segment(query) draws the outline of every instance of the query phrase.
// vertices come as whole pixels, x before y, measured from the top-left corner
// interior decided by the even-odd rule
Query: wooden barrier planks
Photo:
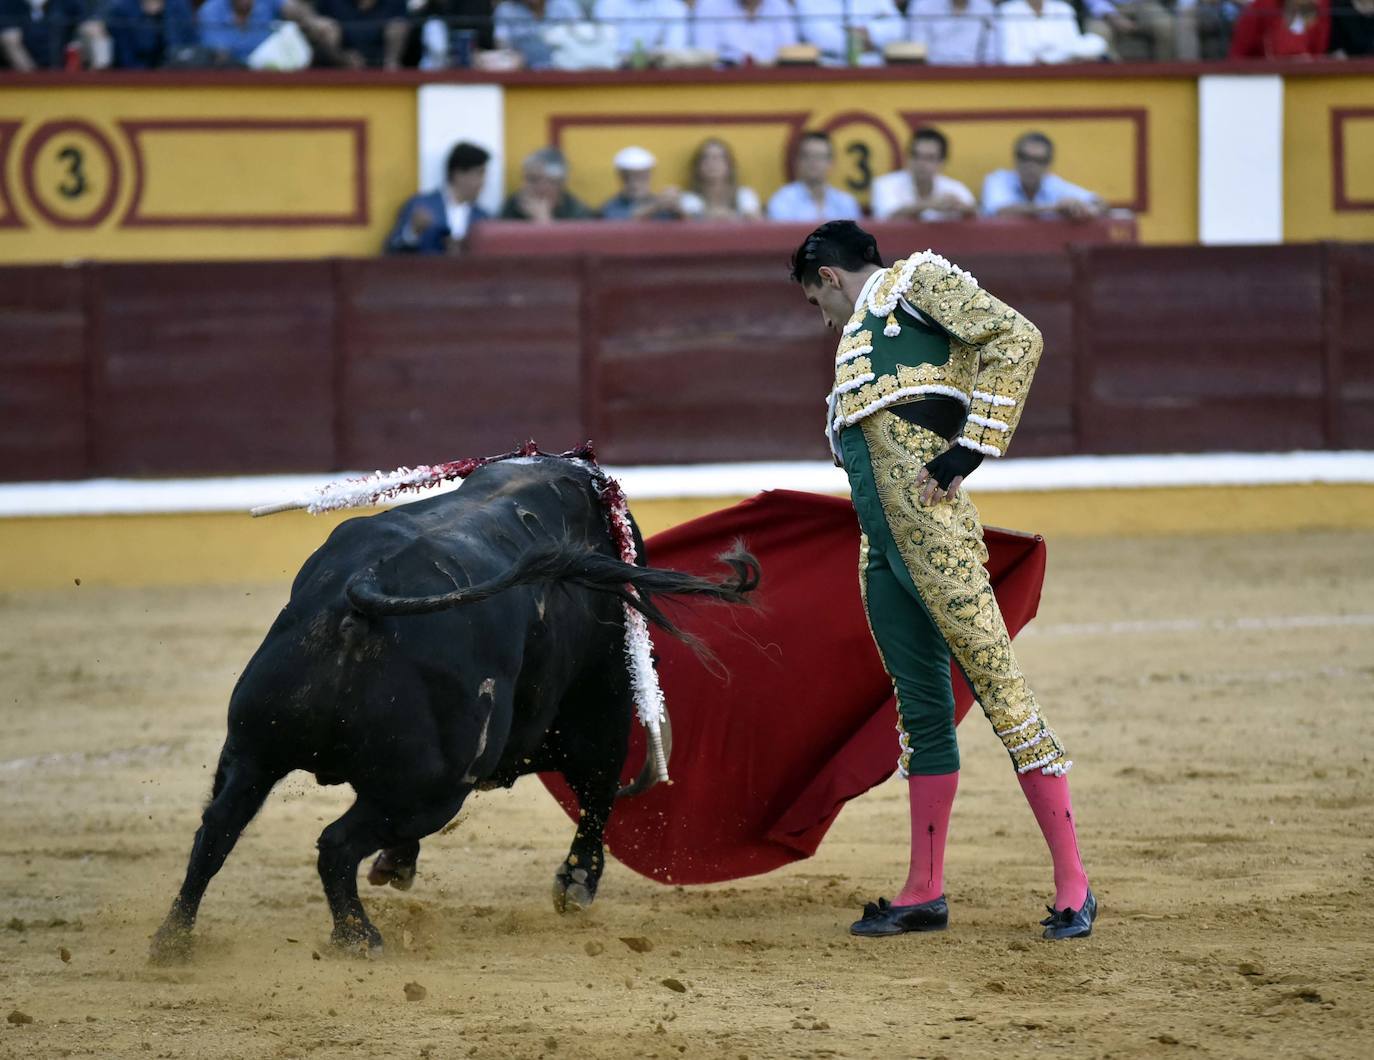
[[[92,461],[87,474],[120,476],[230,473],[247,469],[284,472],[334,466],[333,389],[334,302],[328,262],[84,265],[93,286],[90,353]]]
[[[56,266],[0,267],[0,474],[13,479],[58,479],[80,477],[88,473],[87,332],[84,274],[81,269]]]
[[[1314,246],[1143,248],[1092,248],[1080,273],[1078,330],[1087,385],[1080,400],[1082,452],[1121,452],[1258,451],[1320,448],[1325,446],[1323,344],[1323,247]]]
[[[760,459],[820,459],[826,456],[823,401],[833,373],[834,337],[825,335],[817,311],[808,306],[771,254],[719,259],[686,258],[661,261],[602,260],[587,275],[594,316],[594,421],[588,425],[605,460],[620,463],[666,463]]]
[[[1331,426],[1330,446],[1347,448],[1374,448],[1374,245],[1332,245],[1328,250],[1327,293],[1329,418]]]
[[[336,418],[338,441],[336,466],[372,469],[508,451],[531,436],[546,449],[561,450],[583,441],[579,364],[581,281],[576,261],[488,262],[408,258],[339,262],[340,331],[337,350],[341,380]]]
[[[0,479],[32,479],[376,468],[508,450],[529,436],[551,450],[594,439],[606,461],[621,464],[824,458],[822,401],[828,388],[834,342],[771,250],[750,253],[413,259],[10,268],[0,274]],[[1013,453],[1020,455],[1374,447],[1374,244],[1248,247],[1078,247],[1066,253],[971,254],[960,260],[984,286],[1037,321],[1047,346]]]

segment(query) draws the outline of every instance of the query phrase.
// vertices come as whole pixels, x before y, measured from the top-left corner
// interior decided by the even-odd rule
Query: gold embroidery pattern
[[[968,403],[972,419],[964,431],[964,445],[993,456],[1004,453],[1020,420],[1026,396],[1043,348],[1043,339],[1035,324],[981,288],[973,277],[929,252],[897,262],[883,273],[865,303],[852,315],[839,345],[837,364],[870,351],[873,339],[872,327],[859,329],[875,311],[882,320],[902,297],[950,333],[951,358],[945,365],[900,369],[897,375],[886,375],[846,392],[836,411],[844,421],[851,424],[890,404],[914,395],[910,387],[943,386],[971,397]],[[979,419],[1005,424],[1004,428],[991,428]],[[972,395],[975,389],[988,397]]]
[[[929,263],[919,265],[912,276],[909,299],[962,343],[978,349],[976,374],[969,389],[1011,400],[1009,404],[995,404],[974,396],[969,411],[973,415],[1006,423],[1006,430],[993,430],[973,422],[966,427],[965,437],[976,446],[989,446],[998,454],[1005,452],[1022,414],[1024,400],[1043,349],[1043,339],[1038,329],[1028,319],[985,291],[964,274]]]
[[[923,393],[940,393],[967,401],[972,375],[972,365],[968,359],[951,356],[950,361],[942,365],[922,364],[913,366],[899,365],[895,374],[885,374],[841,395],[837,411],[850,424],[875,411],[899,400],[905,400]],[[837,372],[836,386],[841,385],[844,381]]]
[[[885,671],[891,676],[891,669],[888,665],[869,617],[867,576],[870,551],[870,544],[867,535],[861,532],[858,573],[861,598],[864,614],[876,649]],[[900,709],[898,709],[896,727],[899,734],[899,742],[900,752],[897,765],[900,775],[904,778],[909,775],[909,764],[912,751],[907,733],[902,723]],[[898,694],[895,681],[893,681],[894,700]]]
[[[847,359],[861,354],[870,352],[872,348],[872,332],[868,330],[861,330],[852,334],[847,334],[842,337],[837,350],[836,361],[837,365],[841,364]]]
[[[840,365],[836,370],[835,384],[837,388],[858,377],[872,373],[873,369],[871,359],[865,356],[858,356]]]
[[[945,440],[894,415],[878,413],[863,420],[861,426],[868,445],[878,496],[899,551],[932,617],[972,685],[982,709],[1007,750],[1018,773],[1048,767],[1053,773],[1067,768],[1067,759],[1061,743],[1046,723],[1015,659],[1009,636],[984,569],[987,553],[976,509],[962,490],[955,501],[922,505],[914,478],[924,464],[949,446]]]

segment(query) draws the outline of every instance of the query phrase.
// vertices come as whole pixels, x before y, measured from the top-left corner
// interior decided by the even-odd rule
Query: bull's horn
[[[617,792],[617,798],[633,797],[646,791],[667,776],[667,762],[671,758],[672,740],[672,729],[669,715],[665,707],[661,728],[662,740],[662,773],[659,772],[659,764],[656,760],[652,737],[647,748],[644,761],[636,778]]]

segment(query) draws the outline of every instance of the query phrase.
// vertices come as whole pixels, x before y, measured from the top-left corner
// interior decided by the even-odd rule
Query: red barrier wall
[[[220,263],[185,265],[99,266],[89,268],[88,348],[92,359],[89,428],[94,473],[126,476],[239,472],[246,467],[267,470],[330,466],[337,457],[333,435],[336,308],[330,263]]]
[[[1083,373],[1079,446],[1085,452],[1143,452],[1236,449],[1282,450],[1319,448],[1328,443],[1324,421],[1324,247],[1311,245],[1264,248],[1135,248],[1125,256],[1113,248],[1094,249],[1080,267],[1078,362]]]
[[[821,409],[834,343],[790,282],[776,251],[631,258],[568,254],[518,258],[0,268],[0,479],[29,479],[373,468],[507,450],[529,436],[551,450],[593,437],[606,461],[618,463],[825,458]],[[983,284],[1035,319],[1046,335],[1046,353],[1013,451],[1020,455],[1374,446],[1374,245],[1292,245],[1262,248],[1085,247],[1027,254],[969,253],[959,259]]]
[[[1325,421],[1329,443],[1334,446],[1354,448],[1374,448],[1374,296],[1374,244],[1328,246],[1326,297]]]
[[[580,398],[584,335],[582,308],[585,287],[581,261],[569,260],[488,262],[412,259],[351,260],[335,264],[339,326],[337,338],[338,375],[334,466],[373,469],[447,458],[437,454],[504,452],[531,435],[549,448],[565,448],[586,437]]]
[[[0,478],[39,480],[85,476],[90,467],[87,389],[88,369],[85,271],[52,266],[25,268],[0,268]]]

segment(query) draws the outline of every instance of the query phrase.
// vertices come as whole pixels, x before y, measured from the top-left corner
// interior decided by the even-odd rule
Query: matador
[[[836,462],[846,470],[860,527],[859,584],[872,635],[896,693],[900,750],[898,770],[908,783],[911,826],[910,868],[906,884],[894,899],[868,903],[850,932],[868,937],[945,929],[949,917],[944,885],[944,852],[959,771],[950,660],[960,668],[1007,753],[1051,853],[1056,891],[1042,934],[1051,939],[1087,937],[1098,909],[1080,859],[1067,776],[1071,764],[1018,665],[984,566],[987,556],[978,512],[960,486],[986,456],[1001,457],[1014,434],[1042,347],[1041,333],[1027,318],[987,292],[966,272],[928,250],[884,268],[874,237],[851,221],[825,223],[808,236],[792,257],[792,276],[830,328],[841,332],[825,430]]]

